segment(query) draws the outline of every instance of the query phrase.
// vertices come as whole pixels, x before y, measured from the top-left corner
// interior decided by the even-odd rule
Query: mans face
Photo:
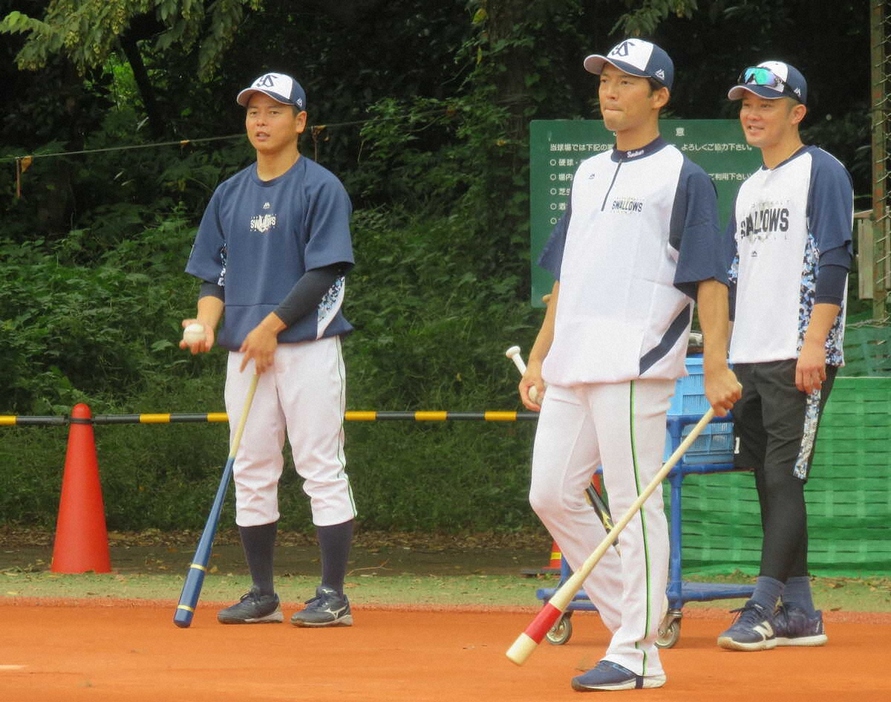
[[[806,111],[805,106],[790,98],[766,99],[747,91],[741,101],[740,121],[748,145],[764,150],[768,150],[781,145],[796,132],[798,126]]]
[[[647,78],[630,75],[607,63],[601,72],[598,93],[602,115],[606,128],[616,133],[633,132],[651,126],[658,118],[658,112],[667,102],[668,91],[664,88],[653,91]]]
[[[298,136],[304,131],[306,124],[306,111],[297,112],[292,106],[283,104],[260,92],[256,92],[249,99],[245,120],[246,131],[251,144],[260,155],[275,155],[295,148]]]

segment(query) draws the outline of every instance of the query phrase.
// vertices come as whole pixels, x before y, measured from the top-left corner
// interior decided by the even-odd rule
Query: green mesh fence
[[[891,325],[867,322],[849,324],[845,332],[845,363],[844,372],[845,376],[891,377]]]
[[[814,575],[854,576],[891,574],[891,411],[891,378],[861,378],[839,377],[824,414],[810,480],[806,489],[808,507],[810,570]],[[737,570],[749,574],[757,574],[760,552],[760,515],[752,474],[735,472],[685,476],[682,490],[682,562],[685,573],[729,573]]]

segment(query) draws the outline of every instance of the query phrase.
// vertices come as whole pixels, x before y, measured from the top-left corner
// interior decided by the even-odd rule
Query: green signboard
[[[532,295],[532,306],[543,307],[542,296],[550,292],[554,279],[536,264],[553,227],[565,211],[575,170],[581,161],[613,147],[615,137],[603,125],[602,121],[562,120],[539,120],[530,123],[530,207]],[[659,121],[662,136],[705,170],[716,184],[722,228],[727,223],[736,191],[744,179],[761,165],[760,151],[747,145],[737,120],[666,120]]]

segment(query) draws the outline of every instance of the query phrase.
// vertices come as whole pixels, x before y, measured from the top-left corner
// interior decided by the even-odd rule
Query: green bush
[[[51,255],[44,246],[10,247],[10,264],[0,271],[0,301],[6,333],[0,339],[5,405],[0,412],[63,415],[77,402],[87,402],[95,415],[223,412],[225,351],[194,358],[176,348],[180,320],[194,309],[196,283],[182,271],[194,232],[180,219],[147,229],[139,240],[124,240],[93,266],[77,264],[80,234],[75,233]],[[508,345],[531,345],[539,315],[514,295],[523,278],[508,271],[497,279],[482,277],[463,248],[470,234],[452,217],[412,219],[398,213],[358,212],[353,226],[358,265],[349,278],[346,314],[358,329],[344,341],[348,383],[348,409],[473,411],[519,409],[516,371],[503,354]],[[478,421],[429,424],[404,422],[346,423],[346,454],[363,527],[376,529],[469,530],[518,528],[535,522],[526,502],[529,451],[535,422],[497,423]],[[109,529],[199,529],[203,524],[227,456],[228,426],[218,423],[96,424],[94,430]],[[0,519],[5,522],[51,526],[55,521],[65,457],[65,432],[60,428],[0,428]],[[288,456],[280,490],[283,529],[311,530],[308,502]]]
[[[0,427],[0,523],[47,527],[54,525],[58,510],[61,484],[65,459],[68,430],[66,426],[33,426],[29,427]]]
[[[156,376],[167,373],[170,367],[186,364],[174,343],[180,335],[179,321],[194,304],[197,285],[184,275],[173,273],[173,260],[181,271],[194,233],[180,220],[175,219],[145,231],[140,239],[124,241],[104,255],[95,266],[78,263],[81,240],[89,235],[76,231],[58,245],[36,241],[24,246],[7,242],[0,245],[5,263],[0,272],[0,411],[12,413],[65,413],[77,402],[88,401],[99,409],[131,401],[134,391],[151,384]]]
[[[360,515],[360,524],[376,529],[460,532],[466,531],[513,530],[538,523],[527,502],[529,463],[534,423],[525,421],[510,424],[456,421],[431,424],[406,421],[348,424],[346,449],[350,474]]]

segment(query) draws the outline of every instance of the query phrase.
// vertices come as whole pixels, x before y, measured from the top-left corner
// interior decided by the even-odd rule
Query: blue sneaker
[[[803,610],[794,606],[781,604],[774,614],[774,624],[777,646],[823,646],[828,639],[824,631],[822,614],[819,610],[811,617]]]
[[[738,615],[733,625],[718,637],[717,642],[720,647],[730,650],[751,651],[767,650],[776,647],[777,642],[772,615],[760,605],[750,599],[741,609],[733,610]]]
[[[572,688],[577,691],[607,691],[652,688],[662,687],[666,681],[666,676],[662,674],[657,675],[641,676],[622,666],[607,660],[601,660],[595,667],[583,674],[572,679]]]
[[[279,599],[277,595],[261,595],[253,586],[250,591],[241,597],[240,602],[218,612],[218,622],[225,624],[279,623],[283,621],[283,617]]]
[[[291,623],[296,626],[307,627],[351,626],[353,622],[350,605],[347,597],[326,586],[319,586],[316,591],[316,596],[305,603],[306,606],[291,617]]]

